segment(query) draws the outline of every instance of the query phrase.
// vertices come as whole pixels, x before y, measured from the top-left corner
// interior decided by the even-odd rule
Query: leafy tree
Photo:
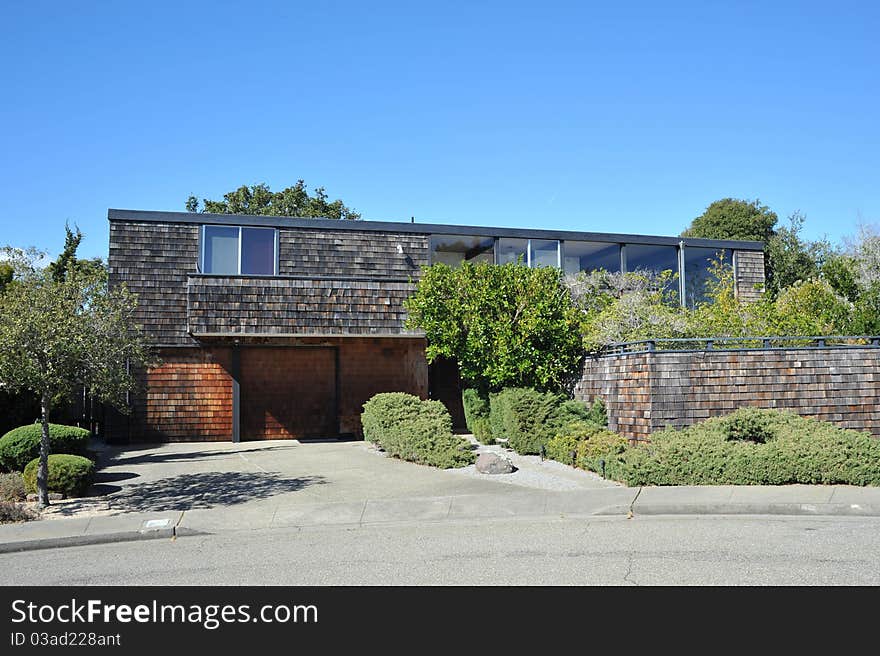
[[[670,271],[659,273],[645,271],[621,273],[614,273],[601,270],[588,273],[583,272],[565,279],[575,305],[582,313],[582,321],[584,328],[584,346],[592,353],[613,343],[663,337],[675,337],[687,332],[686,319],[679,306],[677,289],[671,284],[678,276]]]
[[[14,268],[9,262],[0,262],[0,292],[1,294],[6,287],[14,279]]]
[[[48,505],[49,414],[54,404],[73,397],[83,385],[97,399],[123,407],[126,393],[136,387],[128,365],[135,368],[151,363],[152,355],[141,330],[134,322],[135,298],[124,286],[109,288],[101,271],[84,271],[69,267],[64,275],[58,274],[60,265],[48,270],[27,272],[9,284],[0,298],[0,384],[10,391],[30,391],[39,397],[42,428],[40,460],[37,478],[39,507]]]
[[[789,286],[801,281],[806,281],[818,276],[825,260],[831,255],[832,249],[830,244],[825,241],[810,242],[801,238],[801,233],[805,219],[804,215],[797,211],[788,218],[788,225],[782,227],[767,241],[766,252],[766,288],[774,298]]]
[[[69,225],[65,225],[66,234],[64,248],[55,261],[49,264],[47,268],[50,275],[55,282],[61,282],[72,272],[76,271],[87,276],[95,275],[100,276],[105,275],[106,271],[102,261],[98,258],[84,260],[77,258],[76,253],[83,237],[79,228],[75,226],[75,232],[70,229]]]
[[[351,220],[360,219],[360,214],[347,207],[340,199],[330,201],[323,187],[316,188],[314,195],[310,195],[303,180],[298,180],[296,184],[274,193],[266,184],[245,185],[225,194],[222,201],[203,199],[201,212],[224,214],[264,215]],[[200,201],[193,195],[186,200],[186,210],[192,212],[199,211]]]
[[[427,340],[426,353],[429,363],[440,356],[457,360],[463,380],[488,392],[508,387],[530,387],[547,391],[566,391],[570,387],[583,353],[580,331],[580,315],[563,283],[561,272],[554,268],[529,268],[519,262],[500,265],[467,262],[455,269],[441,263],[426,267],[414,293],[405,301],[408,328],[424,330]]]
[[[726,198],[711,203],[702,215],[694,219],[689,227],[681,235],[685,237],[715,239],[750,240],[768,242],[775,233],[774,228],[778,219],[777,214],[756,200],[752,201]]]

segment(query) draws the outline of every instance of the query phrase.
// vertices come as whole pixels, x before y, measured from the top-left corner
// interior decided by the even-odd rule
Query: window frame
[[[199,254],[198,269],[200,274],[204,275],[250,277],[275,277],[279,275],[280,264],[279,255],[280,247],[279,228],[264,226],[250,226],[219,224],[201,224],[199,232]],[[210,227],[225,228],[234,228],[238,230],[237,241],[236,273],[227,273],[205,272],[205,265],[206,229]],[[242,237],[244,228],[259,230],[273,230],[273,272],[269,274],[247,274],[241,272],[242,256]]]

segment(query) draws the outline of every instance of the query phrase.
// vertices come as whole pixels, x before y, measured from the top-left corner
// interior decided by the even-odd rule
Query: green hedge
[[[572,423],[589,423],[593,425],[604,425],[607,421],[604,405],[599,399],[589,409],[583,402],[567,399],[562,395],[537,391],[529,388],[509,388],[490,396],[490,407],[489,420],[492,436],[496,439],[507,439],[510,447],[520,454],[539,454],[542,446],[546,447],[550,439]]]
[[[507,439],[510,447],[519,454],[539,454],[542,446],[546,445],[556,428],[554,424],[556,413],[563,400],[559,395],[539,392],[529,388],[509,388],[490,396],[490,424],[494,440]]]
[[[631,485],[738,485],[825,484],[880,485],[880,441],[869,434],[839,428],[829,423],[801,417],[789,412],[766,410],[757,415],[752,409],[741,409],[726,417],[714,418],[682,430],[668,429],[654,433],[648,445],[629,448],[620,456],[607,462],[607,476]],[[760,426],[759,433],[754,430],[756,420]]]
[[[490,420],[490,403],[489,396],[476,389],[470,388],[462,390],[462,399],[466,425],[469,431],[483,444],[492,444],[494,440],[492,434]]]
[[[440,401],[422,400],[412,395],[397,392],[377,394],[365,403],[361,418],[365,439],[375,443],[390,455],[408,461],[445,468],[466,466],[476,459],[468,441],[452,434],[452,420],[444,405]]]
[[[603,468],[602,461],[607,462],[618,457],[625,452],[628,443],[626,439],[592,422],[586,422],[581,421],[571,423],[549,441],[546,448],[547,456],[552,459],[584,469],[601,473]]]
[[[42,431],[42,424],[30,424],[13,429],[0,438],[0,468],[4,471],[22,471],[32,459],[39,456]],[[85,455],[91,433],[87,430],[78,427],[55,424],[49,424],[50,438],[50,453]]]
[[[50,454],[48,458],[48,491],[61,493],[68,497],[84,495],[88,490],[94,471],[94,463],[87,458],[78,455],[60,454]],[[27,491],[32,493],[37,491],[36,481],[39,462],[39,458],[35,458],[26,465],[23,476]]]

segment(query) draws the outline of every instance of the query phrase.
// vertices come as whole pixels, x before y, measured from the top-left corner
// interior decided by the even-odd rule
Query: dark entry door
[[[336,364],[336,349],[325,347],[244,347],[241,352],[241,440],[248,440],[321,438],[335,436],[337,431]]]

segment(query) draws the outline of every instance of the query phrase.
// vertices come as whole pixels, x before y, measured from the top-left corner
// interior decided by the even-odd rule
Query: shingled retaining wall
[[[880,437],[880,349],[867,347],[835,347],[831,348],[782,348],[762,350],[738,350],[682,352],[646,352],[601,356],[587,360],[575,392],[575,397],[588,402],[598,396],[606,402],[609,416],[609,428],[633,440],[645,439],[654,431],[668,426],[681,427],[746,406],[792,410],[798,414],[832,422],[842,427],[868,431]]]

